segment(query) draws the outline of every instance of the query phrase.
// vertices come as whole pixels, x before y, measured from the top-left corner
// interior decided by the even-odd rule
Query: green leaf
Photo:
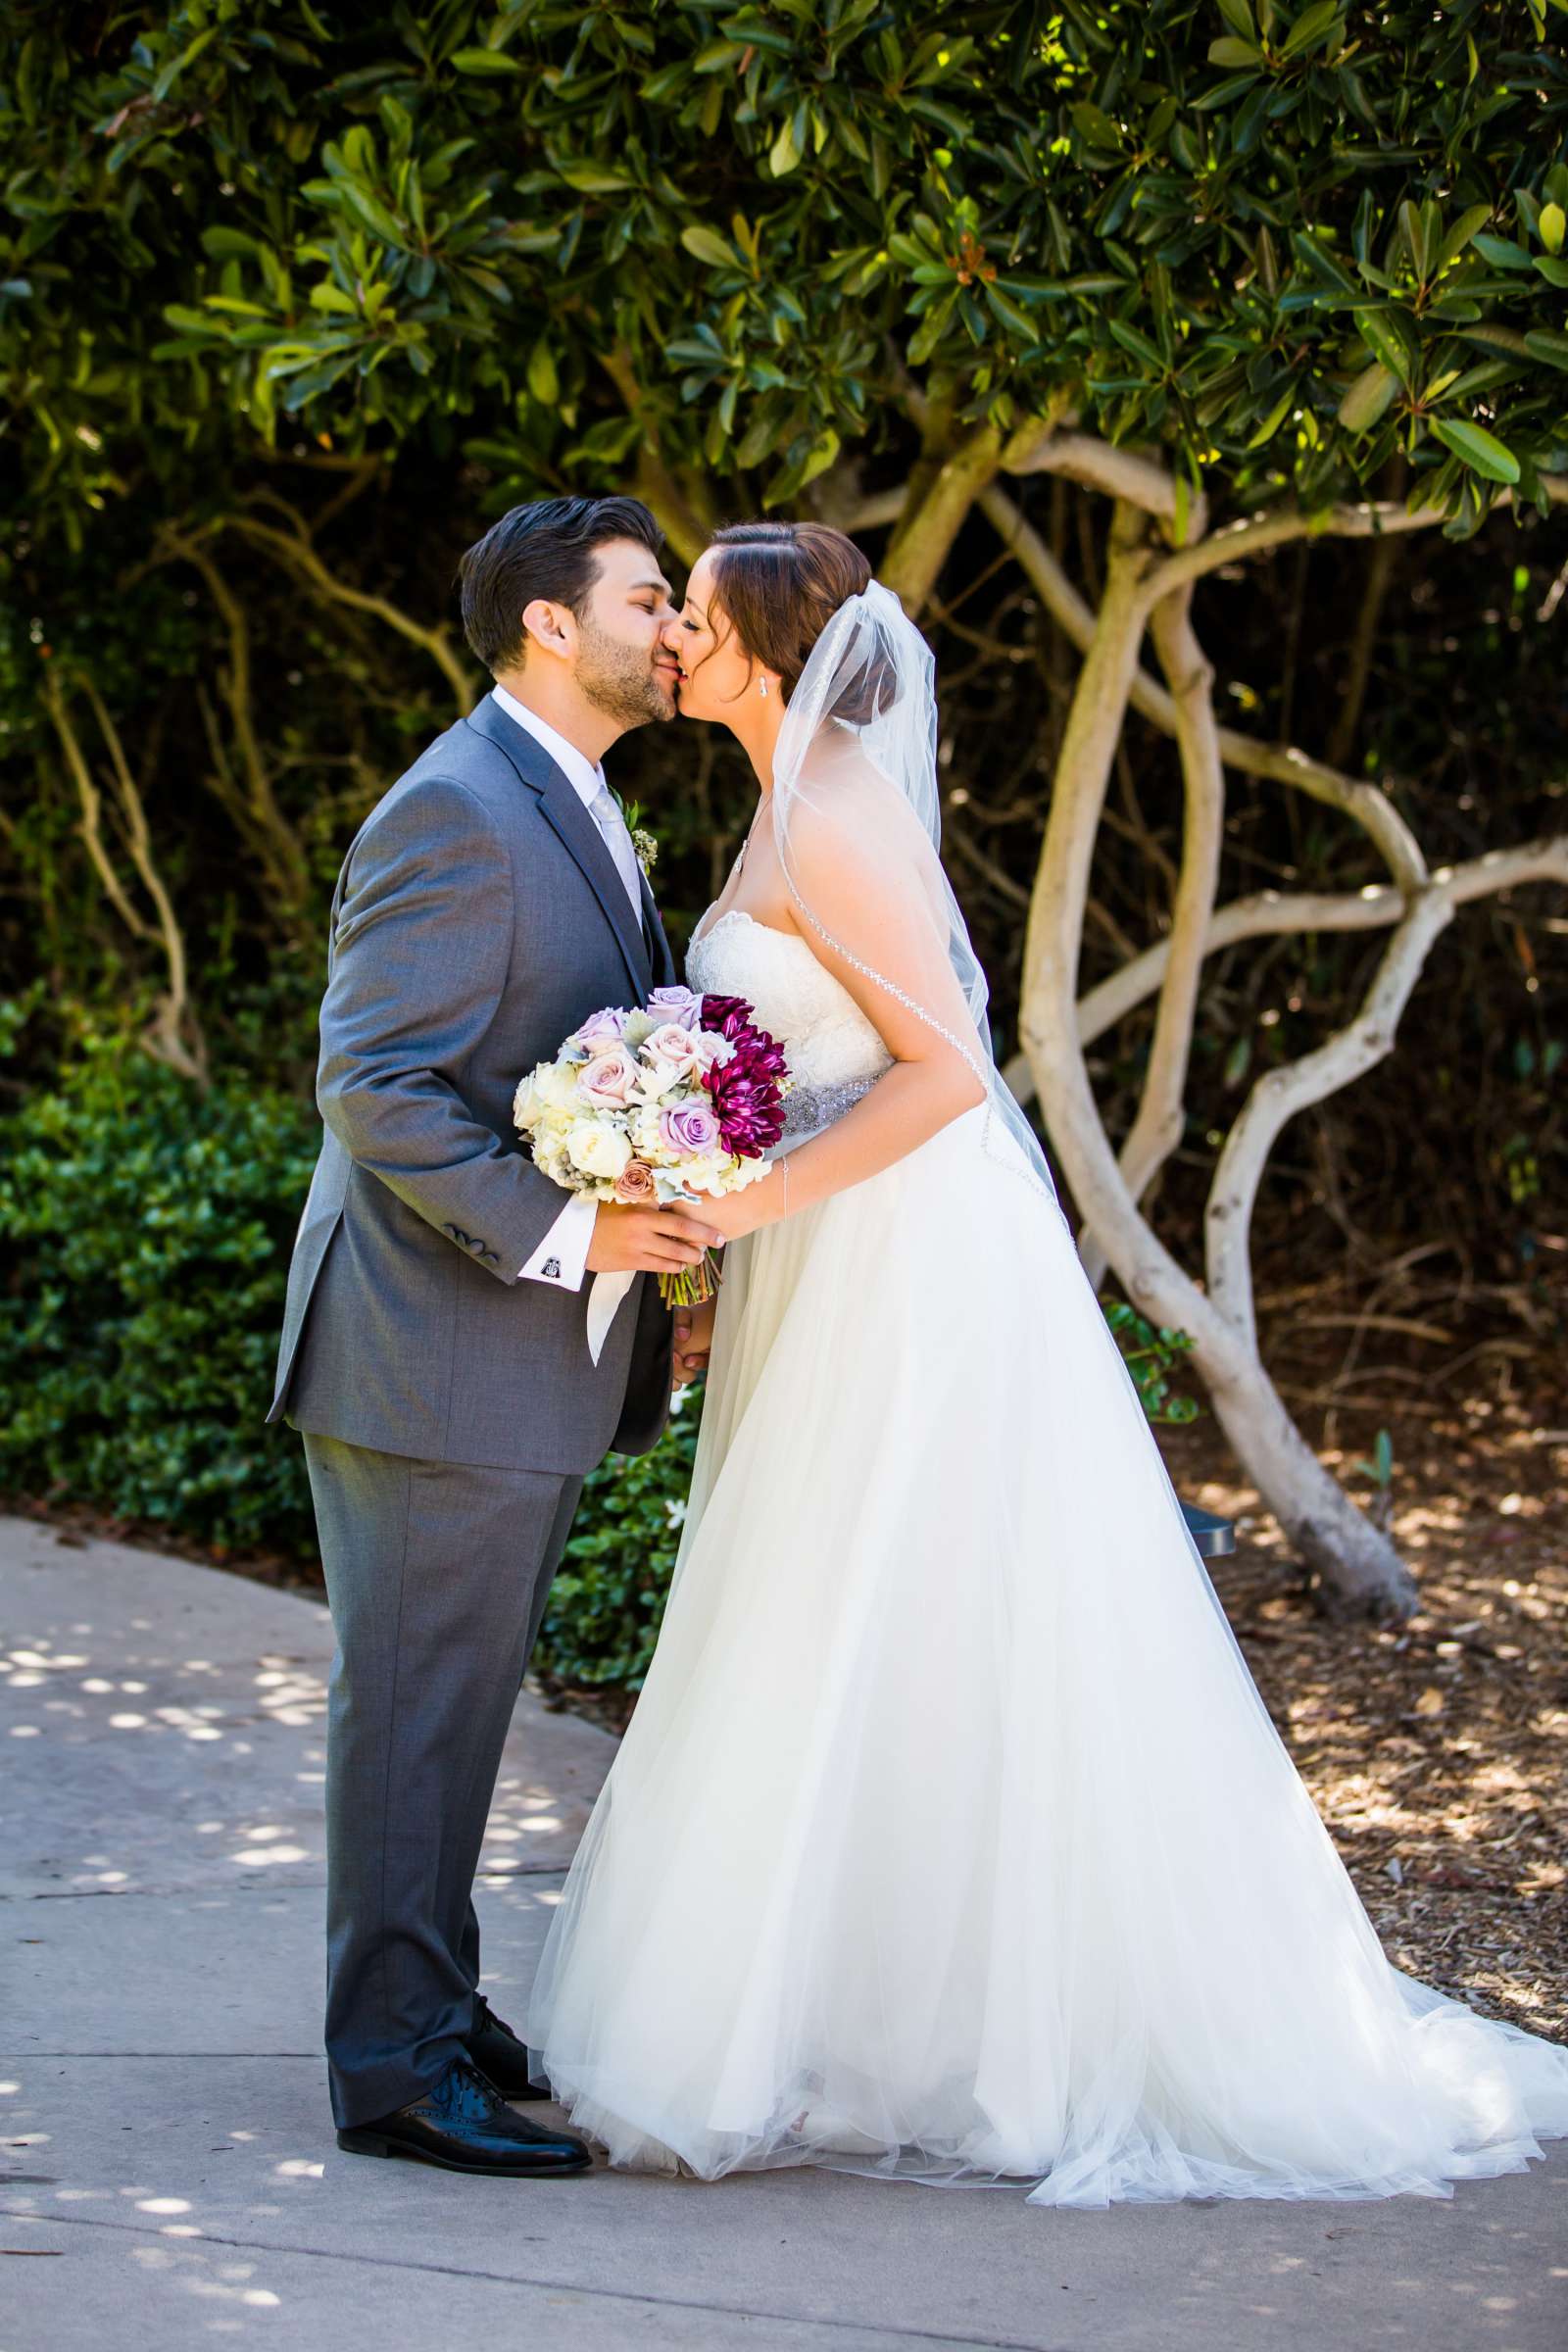
[[[1221,36],[1210,43],[1207,52],[1208,62],[1218,65],[1256,70],[1264,64],[1261,52],[1245,40],[1232,36]]]
[[[988,283],[982,289],[988,306],[1002,323],[1031,346],[1037,345],[1040,339],[1040,328],[1017,305],[1010,301],[997,284]]]
[[[797,133],[797,116],[793,115],[786,119],[769,151],[769,168],[775,179],[787,176],[801,161],[802,149]]]
[[[1440,419],[1432,420],[1433,434],[1472,471],[1491,481],[1511,485],[1520,479],[1520,462],[1503,443],[1484,428],[1466,420]]]
[[[1545,365],[1568,371],[1568,334],[1548,329],[1528,330],[1523,338],[1530,356]]]
[[[253,258],[261,251],[258,240],[245,233],[227,226],[216,225],[203,230],[201,241],[203,249],[210,257],[220,260]]]
[[[1087,144],[1098,149],[1119,150],[1123,143],[1122,131],[1100,107],[1084,100],[1073,106],[1070,113],[1073,124]]]
[[[1527,249],[1512,241],[1494,235],[1477,233],[1472,241],[1476,250],[1495,267],[1511,270],[1525,270],[1530,267],[1532,258]]]
[[[560,391],[559,377],[555,360],[547,341],[541,338],[533,347],[527,363],[526,379],[530,396],[543,407],[553,407],[558,403]]]
[[[1264,446],[1275,434],[1294,406],[1298,396],[1294,384],[1286,392],[1249,439],[1246,445],[1249,450]]]
[[[1561,253],[1568,224],[1568,217],[1562,205],[1550,201],[1543,207],[1539,219],[1538,226],[1542,241],[1549,253],[1554,256]]]
[[[680,242],[687,252],[710,267],[731,268],[738,266],[738,256],[722,235],[707,226],[696,222],[681,230]]]
[[[151,93],[154,103],[161,103],[168,95],[175,80],[216,36],[217,27],[213,26],[198,34],[187,47],[161,69],[154,81]]]
[[[799,487],[804,487],[832,466],[839,454],[840,442],[837,432],[829,427],[813,440],[801,474]]]
[[[525,70],[520,62],[497,50],[481,47],[469,47],[455,51],[448,62],[460,74],[478,76],[517,75]]]
[[[1121,347],[1142,363],[1155,378],[1162,378],[1166,372],[1166,361],[1156,346],[1146,336],[1123,319],[1111,317],[1105,322],[1109,332]]]
[[[343,203],[369,232],[380,241],[402,251],[405,246],[405,233],[399,223],[368,190],[352,180],[344,180],[337,184],[337,193]]]
[[[1297,255],[1320,277],[1339,290],[1351,295],[1358,293],[1358,288],[1340,263],[1314,238],[1302,230],[1293,234],[1292,245]]]
[[[785,420],[773,410],[764,405],[755,414],[746,433],[736,452],[736,462],[744,468],[754,467],[775,449]]]
[[[1420,371],[1421,348],[1418,332],[1406,314],[1391,307],[1358,311],[1355,323],[1361,336],[1378,360],[1395,373],[1407,390],[1412,387]]]
[[[1220,13],[1240,37],[1250,42],[1256,42],[1256,30],[1249,0],[1217,0]]]
[[[1293,24],[1280,52],[1281,57],[1288,60],[1299,56],[1307,49],[1325,42],[1335,29],[1343,27],[1339,0],[1315,0]]]
[[[1438,257],[1438,266],[1440,270],[1457,258],[1492,216],[1492,206],[1477,204],[1463,212],[1445,236]]]
[[[1339,422],[1347,431],[1357,434],[1365,432],[1382,417],[1400,389],[1400,379],[1395,371],[1381,362],[1376,362],[1354,379],[1342,400],[1338,412]]]
[[[220,321],[205,312],[178,305],[164,306],[162,315],[169,323],[184,333],[198,335],[209,339],[223,332]]]
[[[578,160],[558,165],[557,169],[562,179],[575,192],[592,194],[624,192],[637,184],[623,172],[607,167]]]

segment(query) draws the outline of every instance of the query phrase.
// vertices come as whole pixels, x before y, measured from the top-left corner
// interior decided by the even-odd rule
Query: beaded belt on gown
[[[784,1142],[797,1141],[822,1130],[844,1115],[868,1093],[881,1073],[823,1086],[797,1083],[784,1098]]]

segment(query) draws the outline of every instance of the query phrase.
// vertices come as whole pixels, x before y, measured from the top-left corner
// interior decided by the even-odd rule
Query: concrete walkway
[[[322,1717],[331,1630],[320,1606],[219,1572],[0,1519],[0,1723],[4,1826],[0,1841],[0,2352],[175,2352],[219,2342],[311,2352],[482,2346],[693,2352],[866,2352],[980,2346],[1080,2352],[1561,2352],[1568,2343],[1568,2150],[1523,2177],[1462,2186],[1451,2201],[1343,2206],[1219,2205],[1048,2214],[1009,2190],[935,2191],[809,2171],[748,2177],[710,2186],[596,2172],[577,2182],[503,2183],[339,2155],[332,2139],[318,2041],[322,1967]],[[521,1700],[482,1865],[487,1987],[502,2015],[517,2016],[562,1872],[613,1748],[601,1733]]]

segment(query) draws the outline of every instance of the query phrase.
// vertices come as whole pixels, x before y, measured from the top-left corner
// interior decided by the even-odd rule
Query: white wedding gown
[[[807,2161],[937,2180],[1017,2179],[1043,2205],[1222,2196],[1345,2198],[1447,2191],[1450,2180],[1518,2170],[1568,2124],[1568,2051],[1473,2014],[1393,1970],[1255,1690],[1190,1539],[1140,1403],[1058,1214],[984,1106],[884,1172],[756,1235],[728,1252],[685,1537],[655,1663],[553,1920],[528,2034],[569,2116],[622,2165],[725,2172]],[[790,1051],[792,1126],[827,1124],[888,1065],[882,1038],[804,940],[728,913],[692,949],[691,986],[746,997]]]

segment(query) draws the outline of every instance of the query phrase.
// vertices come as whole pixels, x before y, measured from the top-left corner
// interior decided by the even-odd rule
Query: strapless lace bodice
[[[795,1087],[786,1102],[786,1139],[793,1142],[828,1124],[852,1105],[890,1065],[892,1058],[879,1032],[837,978],[818,960],[806,939],[765,926],[734,908],[700,930],[687,955],[687,985],[702,992],[741,996],[753,1004],[758,1022],[783,1045]]]

